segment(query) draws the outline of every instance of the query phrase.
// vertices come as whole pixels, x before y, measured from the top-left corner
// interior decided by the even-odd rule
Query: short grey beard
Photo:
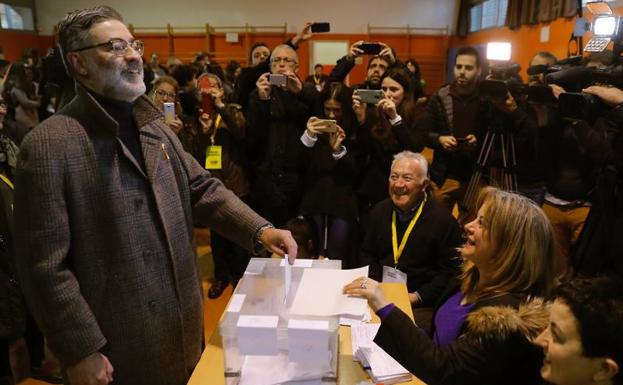
[[[123,88],[119,85],[122,83],[114,80],[116,79],[104,79],[108,81],[99,89],[92,89],[93,91],[113,100],[117,100],[127,102],[133,102],[146,92],[146,86],[142,80],[139,85],[138,83],[136,88],[132,87],[128,88]],[[88,61],[85,63],[90,75],[99,75],[99,77],[107,77],[114,72],[109,68],[107,68],[105,74],[96,67],[98,66],[92,65]],[[140,76],[143,77],[143,70],[141,65],[140,70]],[[92,85],[93,85],[93,82],[87,82]]]

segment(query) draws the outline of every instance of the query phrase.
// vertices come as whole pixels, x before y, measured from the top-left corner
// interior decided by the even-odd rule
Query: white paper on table
[[[409,372],[393,358],[377,345],[374,342],[371,347],[362,349],[365,356],[370,365],[371,370],[375,377],[389,377],[409,374]]]
[[[368,275],[368,265],[362,268],[347,270],[319,269],[305,269],[289,314],[296,315],[327,316],[346,314],[361,317],[368,311],[368,306],[365,298],[349,296],[342,293],[343,287],[357,278]]]
[[[372,317],[369,310],[362,316],[364,317],[355,317],[347,315],[342,315],[339,320],[340,324],[341,325],[353,327],[352,326],[360,325],[364,323],[366,323],[372,320]]]
[[[325,320],[299,320],[291,319],[288,324],[288,350],[289,360],[293,362],[305,362],[310,363],[329,362],[329,354],[328,350],[329,340],[329,322]]]
[[[374,338],[378,331],[380,327],[380,323],[374,323],[372,324],[368,324],[356,325],[351,327],[351,346],[353,354],[353,358],[356,362],[357,360],[355,354],[361,347],[370,347],[373,343]]]
[[[370,368],[375,378],[384,378],[389,379],[393,377],[400,378],[404,376],[409,376],[409,372],[393,358],[382,349],[373,341],[381,325],[377,323],[375,324],[367,324],[351,327],[351,341],[354,359],[362,362],[363,365]]]
[[[310,268],[313,264],[313,260],[311,259],[296,259],[294,262],[293,267]],[[281,266],[285,266],[287,260],[287,256],[286,258],[281,260],[280,265]]]
[[[240,354],[245,355],[276,355],[278,352],[277,337],[277,328],[279,316],[240,315],[237,324],[237,332]]]
[[[292,267],[293,266],[288,263],[288,256],[289,255],[285,254],[285,258],[282,260],[284,268],[284,305],[287,301],[288,295],[290,290],[292,278]]]
[[[226,312],[228,312],[239,313],[245,300],[246,296],[245,294],[234,294],[231,298],[228,307],[227,306]]]

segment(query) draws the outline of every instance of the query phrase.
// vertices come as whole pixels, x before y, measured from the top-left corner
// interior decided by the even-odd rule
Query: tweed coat
[[[186,383],[201,354],[203,322],[202,294],[192,239],[192,220],[212,227],[225,236],[250,249],[255,232],[268,222],[256,214],[207,172],[184,150],[173,132],[169,130],[155,106],[144,96],[138,99],[132,112],[138,128],[145,172],[118,136],[118,125],[83,87],[77,86],[77,97],[57,114],[42,123],[26,136],[22,145],[17,175],[15,209],[18,250],[17,268],[25,296],[53,351],[64,367],[70,366],[97,350],[108,356],[114,368],[114,383],[125,385],[181,385]]]

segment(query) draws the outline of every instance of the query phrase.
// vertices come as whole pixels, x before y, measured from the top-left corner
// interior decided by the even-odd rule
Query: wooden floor
[[[197,246],[197,253],[199,261],[199,265],[202,273],[204,293],[204,328],[206,341],[209,340],[218,325],[218,322],[231,296],[233,289],[230,284],[224,292],[219,298],[212,300],[207,297],[207,292],[211,284],[210,282],[213,277],[213,264],[211,256],[211,250],[209,244],[209,230],[203,229],[195,229],[195,238]],[[19,383],[21,385],[51,385],[47,382],[41,381],[30,378]]]

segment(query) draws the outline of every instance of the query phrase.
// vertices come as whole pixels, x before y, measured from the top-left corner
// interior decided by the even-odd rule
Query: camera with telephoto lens
[[[527,96],[528,100],[535,103],[546,104],[554,103],[556,100],[550,87],[545,85],[530,85],[523,84],[519,75],[520,67],[517,63],[500,67],[499,66],[491,68],[490,78],[481,82],[480,91],[482,95],[498,101],[505,100],[509,92],[515,98],[523,95]]]
[[[482,81],[480,85],[480,89],[481,95],[496,100],[505,100],[508,93],[515,94],[522,89],[523,85],[519,76],[520,66],[517,64],[500,64],[500,65],[491,66],[489,75],[487,79]]]
[[[576,66],[550,73],[545,76],[546,83],[551,84],[555,84],[563,88],[567,91],[559,96],[559,113],[563,118],[571,120],[583,120],[589,123],[593,123],[598,117],[608,111],[609,107],[597,97],[593,95],[582,93],[582,89],[586,88],[592,85],[598,85],[613,86],[623,90],[623,65],[616,65],[611,67],[601,68],[591,68]]]

